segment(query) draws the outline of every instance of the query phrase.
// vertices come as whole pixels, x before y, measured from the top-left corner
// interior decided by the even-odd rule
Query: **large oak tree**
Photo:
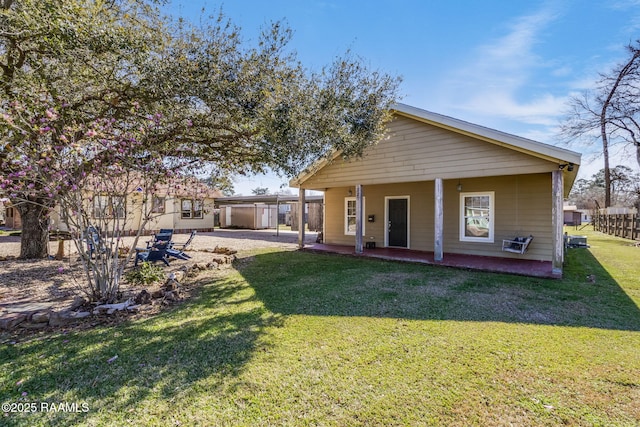
[[[383,136],[390,108],[397,96],[399,79],[365,68],[357,57],[347,54],[321,70],[307,70],[287,48],[292,32],[278,22],[266,28],[254,45],[242,39],[240,31],[221,15],[200,28],[174,22],[160,15],[153,2],[140,0],[89,1],[5,0],[0,3],[0,114],[0,176],[11,188],[11,199],[23,218],[21,258],[46,256],[48,214],[62,191],[70,191],[68,186],[47,186],[44,181],[30,182],[21,174],[25,167],[44,168],[35,153],[46,151],[55,165],[55,156],[93,139],[77,134],[68,139],[68,122],[83,130],[82,123],[110,122],[115,141],[124,133],[145,126],[151,116],[155,122],[154,132],[139,133],[138,143],[144,152],[197,165],[212,161],[219,170],[260,172],[268,168],[292,176],[318,157],[339,149],[347,156],[356,156]],[[38,122],[27,133],[20,133],[13,124],[18,113],[35,119],[47,117],[45,132]],[[73,176],[75,170],[67,168],[64,173]],[[96,158],[89,156],[83,162],[92,162]]]

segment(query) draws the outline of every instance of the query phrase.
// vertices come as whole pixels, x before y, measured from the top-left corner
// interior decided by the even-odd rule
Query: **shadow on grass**
[[[308,253],[269,253],[256,256],[254,262],[241,269],[242,275],[255,290],[257,295],[272,312],[286,315],[297,314],[324,316],[362,316],[433,320],[486,321],[555,325],[636,331],[640,331],[640,310],[615,281],[587,250],[576,250],[568,252],[565,276],[562,280],[545,279],[469,271],[450,268]],[[586,278],[593,274],[597,281],[593,284]]]
[[[213,394],[217,393],[226,378],[238,375],[260,343],[259,339],[264,328],[278,324],[278,317],[267,311],[244,281],[235,276],[205,287],[193,301],[179,306],[156,317],[115,327],[47,337],[4,347],[0,352],[0,370],[3,380],[0,384],[0,402],[34,401],[63,402],[71,400],[67,396],[73,396],[73,401],[90,402],[89,413],[12,414],[0,423],[4,425],[75,425],[83,420],[87,422],[93,413],[107,409],[109,413],[120,414],[125,418],[112,420],[114,425],[124,424],[127,409],[137,408],[144,401],[170,402],[186,390],[198,386]]]
[[[282,230],[278,231],[274,228],[272,229],[255,230],[245,229],[217,229],[213,232],[204,232],[199,235],[225,239],[237,239],[258,241],[280,243],[291,243],[293,244],[298,242],[298,234],[289,230]],[[305,241],[308,243],[312,243],[316,241],[317,232],[305,232]]]
[[[640,331],[640,313],[637,306],[587,250],[568,252],[568,264],[564,280],[552,280],[466,271],[456,269],[298,252],[272,252],[241,260],[237,266],[240,272],[203,288],[200,294],[192,300],[156,317],[108,328],[45,337],[18,344],[0,346],[0,402],[88,402],[89,413],[10,414],[2,419],[2,425],[95,425],[95,416],[113,425],[144,424],[144,419],[128,419],[128,410],[134,410],[132,417],[157,413],[155,408],[142,405],[166,405],[157,410],[169,424],[172,402],[184,402],[195,389],[198,395],[223,395],[233,379],[240,374],[256,352],[269,349],[262,337],[266,329],[280,325],[284,316],[298,314],[321,316],[361,316],[429,320],[490,321]],[[596,284],[585,280],[588,274],[596,275]]]

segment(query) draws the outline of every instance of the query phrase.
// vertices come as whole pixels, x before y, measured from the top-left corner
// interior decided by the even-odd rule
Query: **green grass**
[[[549,280],[335,256],[293,252],[261,252],[238,262],[236,272],[205,286],[195,299],[155,318],[90,331],[42,336],[0,347],[0,402],[75,402],[89,405],[86,413],[60,413],[10,414],[0,421],[1,425],[248,425],[436,425],[571,425],[634,426],[640,424],[640,250],[623,240],[581,231],[588,235],[591,248],[569,250],[564,280]],[[597,282],[591,284],[585,276],[594,274]]]

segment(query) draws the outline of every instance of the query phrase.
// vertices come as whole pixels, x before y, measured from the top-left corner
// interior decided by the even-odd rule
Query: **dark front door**
[[[395,247],[407,247],[408,240],[407,236],[408,226],[407,228],[408,210],[408,199],[388,199],[388,245]]]

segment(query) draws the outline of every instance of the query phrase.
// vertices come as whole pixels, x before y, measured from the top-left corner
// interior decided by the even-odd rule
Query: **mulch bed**
[[[153,316],[168,308],[189,299],[202,284],[209,283],[221,274],[220,270],[231,265],[235,255],[213,254],[209,251],[190,252],[192,259],[188,261],[173,262],[165,270],[167,277],[172,273],[178,279],[169,293],[163,286],[170,281],[148,285],[133,285],[122,283],[120,301],[132,300],[144,290],[155,297],[137,305],[136,310],[113,310],[107,315],[104,310],[97,312],[95,303],[89,303],[85,292],[84,273],[80,262],[73,256],[64,259],[20,260],[12,256],[4,257],[0,262],[0,324],[7,326],[12,318],[26,313],[27,318],[16,325],[11,325],[8,330],[0,330],[0,342],[15,342],[36,336],[82,330],[100,326],[116,325],[126,321]],[[52,322],[40,324],[34,322],[33,316],[55,313],[71,314],[89,312],[91,315],[52,326]],[[40,310],[16,314],[17,309],[34,304],[45,303],[49,308],[47,314]]]

